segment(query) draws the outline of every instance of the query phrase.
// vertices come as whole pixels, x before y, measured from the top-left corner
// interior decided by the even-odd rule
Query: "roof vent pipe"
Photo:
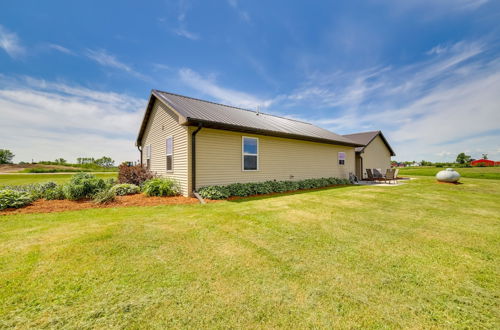
[[[260,113],[260,105],[257,105],[257,111],[256,115],[259,115]]]

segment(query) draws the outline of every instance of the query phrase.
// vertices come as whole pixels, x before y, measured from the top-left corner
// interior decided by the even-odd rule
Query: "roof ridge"
[[[263,112],[258,112],[254,110],[246,109],[230,105],[220,103],[201,99],[184,95],[180,94],[163,91],[155,89],[152,90],[154,91],[177,96],[185,98],[199,101],[213,104],[227,107],[250,112],[261,115],[265,115],[284,119],[302,123],[310,125],[314,125],[311,123],[307,122],[282,116],[280,116]]]
[[[381,133],[381,130],[375,130],[373,131],[369,131],[354,133],[347,134],[343,134],[343,136],[352,135],[364,134],[371,133]]]

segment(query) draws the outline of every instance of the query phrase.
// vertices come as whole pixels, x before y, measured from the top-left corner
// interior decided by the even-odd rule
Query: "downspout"
[[[192,155],[192,174],[191,172],[192,180],[191,178],[192,184],[192,191],[195,196],[199,199],[201,203],[205,203],[203,199],[199,195],[196,191],[196,136],[198,132],[202,129],[202,124],[200,123],[198,127],[195,131],[192,132],[192,138],[191,143],[192,151],[191,149]]]
[[[140,163],[141,167],[143,166],[143,162],[142,147],[138,145],[137,146],[138,151],[139,149],[140,155]]]

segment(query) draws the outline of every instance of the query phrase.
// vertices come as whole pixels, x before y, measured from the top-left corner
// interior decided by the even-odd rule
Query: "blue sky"
[[[398,160],[454,160],[457,153],[464,151],[476,158],[487,152],[490,158],[500,160],[500,9],[500,2],[484,0],[412,0],[322,1],[254,1],[232,0],[206,1],[33,1],[1,2],[0,12],[0,147],[13,150],[18,161],[64,158],[111,156],[120,161],[138,159],[134,142],[150,89],[159,89],[252,109],[260,106],[263,111],[309,121],[340,134],[381,129],[396,150]]]

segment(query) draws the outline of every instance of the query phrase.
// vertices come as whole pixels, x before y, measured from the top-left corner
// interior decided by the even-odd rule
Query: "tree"
[[[54,161],[58,164],[59,164],[63,165],[67,163],[67,162],[66,160],[62,158],[59,158]]]
[[[95,164],[104,167],[113,167],[115,162],[112,158],[104,156],[105,157],[98,158],[100,159],[95,160]]]
[[[13,159],[15,155],[9,150],[5,149],[0,149],[0,164],[11,164]]]
[[[486,159],[488,159],[488,155],[486,154],[482,154],[482,159],[488,160]]]
[[[471,156],[466,154],[462,152],[463,153],[458,154],[456,160],[457,163],[461,164],[465,164],[469,162],[470,162]]]

